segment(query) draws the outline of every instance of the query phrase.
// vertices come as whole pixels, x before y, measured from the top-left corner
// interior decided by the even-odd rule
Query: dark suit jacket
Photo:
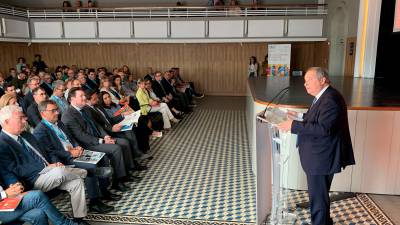
[[[28,122],[30,126],[34,128],[35,127],[41,122],[41,117],[40,113],[38,109],[38,106],[36,102],[34,102],[27,108],[26,113],[28,117]]]
[[[90,90],[95,90],[97,89],[93,89],[90,85],[87,84],[89,83],[86,83],[81,85],[83,90],[85,91]]]
[[[34,103],[34,99],[31,91],[30,91],[24,96],[23,101],[24,101],[24,105],[22,106],[25,112],[26,112],[27,108],[33,103]]]
[[[161,83],[161,84],[164,88],[165,92],[167,92],[167,94],[171,94],[174,95],[175,93],[174,89],[170,83],[164,78],[162,78]]]
[[[40,87],[44,89],[48,97],[50,97],[52,95],[53,91],[53,89],[47,84],[43,82],[44,83],[40,84]]]
[[[87,148],[91,146],[95,146],[99,144],[99,138],[103,138],[107,134],[101,127],[97,127],[102,136],[100,137],[96,137],[91,134],[91,129],[86,123],[84,119],[78,110],[71,106],[70,106],[63,112],[61,120],[64,123],[68,130],[79,144],[81,146],[86,149]]]
[[[166,90],[164,90],[162,86],[158,81],[154,80],[152,83],[152,88],[154,93],[155,93],[157,97],[161,99],[167,95]]]
[[[110,118],[103,108],[100,107],[96,108],[102,112],[103,112],[104,116],[99,112],[88,106],[86,106],[82,109],[84,110],[91,116],[93,120],[97,125],[97,126],[102,128],[106,131],[108,135],[113,136],[115,135],[115,132],[112,131],[113,124],[114,125],[120,122],[124,119],[121,115],[119,116],[114,117]]]
[[[66,165],[73,164],[73,158],[69,152],[65,151],[64,147],[54,131],[47,126],[42,120],[34,130],[33,134],[38,141],[44,146],[46,146],[46,150],[48,155],[52,161],[56,161],[61,162]],[[57,125],[67,136],[67,137],[73,146],[74,147],[78,146],[78,144],[61,121],[58,121]]]
[[[97,79],[94,81],[88,78],[86,80],[86,84],[94,90],[98,90],[99,88],[99,80]]]
[[[36,180],[39,176],[39,172],[45,167],[42,163],[35,161],[33,157],[29,153],[25,151],[19,143],[13,139],[3,132],[0,132],[0,172],[4,182],[6,186],[16,183],[18,181],[22,182],[29,190],[33,185]],[[48,157],[45,150],[39,144],[32,134],[24,132],[20,135],[31,144],[34,148],[40,152],[42,156],[46,158],[49,163],[54,163]]]
[[[304,121],[293,121],[291,132],[298,135],[298,143],[301,163],[306,174],[313,175],[327,175],[339,172],[348,165],[354,165],[355,163],[348,124],[347,109],[346,104],[341,94],[335,88],[328,87],[318,100],[308,111],[303,117]]]

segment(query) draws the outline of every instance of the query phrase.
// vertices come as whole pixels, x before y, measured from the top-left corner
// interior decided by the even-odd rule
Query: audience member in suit
[[[27,86],[29,89],[29,90],[25,95],[23,99],[24,99],[24,104],[22,107],[24,110],[25,113],[26,111],[31,104],[34,103],[34,99],[32,94],[32,90],[39,87],[39,84],[40,80],[35,77],[29,77],[27,81]],[[16,87],[15,84],[14,86]]]
[[[348,123],[347,108],[345,101],[341,94],[335,89],[331,87],[327,71],[319,67],[312,67],[306,73],[304,79],[307,93],[315,97],[313,103],[306,114],[301,114],[291,111],[288,112],[289,119],[278,125],[279,130],[288,131],[298,135],[298,144],[301,164],[306,174],[307,178],[311,215],[311,220],[313,225],[326,225],[333,224],[330,214],[330,207],[329,190],[335,173],[338,173],[348,165],[354,165],[355,162]],[[304,120],[291,120],[299,117]]]
[[[41,119],[40,113],[38,109],[38,104],[47,99],[47,97],[46,93],[44,89],[40,87],[39,87],[32,90],[32,94],[34,99],[34,103],[33,103],[27,108],[27,112],[26,113],[28,117],[28,122],[31,127],[34,128],[40,123]]]
[[[82,169],[64,167],[63,163],[57,162],[52,162],[48,157],[45,151],[32,134],[23,131],[26,123],[26,119],[20,107],[13,105],[3,107],[0,111],[0,122],[3,129],[0,135],[0,173],[6,186],[19,182],[23,183],[25,187],[32,188],[46,192],[56,188],[68,191],[71,196],[71,201],[74,217],[80,220],[87,215],[87,210],[84,183],[84,179],[87,175],[87,171]]]
[[[79,168],[85,169],[88,171],[88,175],[85,180],[86,184],[86,188],[88,192],[88,196],[90,200],[89,209],[101,213],[106,213],[111,212],[114,208],[103,203],[100,199],[102,195],[108,195],[107,197],[111,199],[113,198],[113,194],[107,190],[108,183],[107,178],[112,175],[112,169],[109,167],[100,167],[106,165],[107,158],[102,160],[96,164],[73,162],[74,158],[81,156],[83,152],[83,148],[79,146],[73,137],[69,133],[62,122],[58,121],[59,111],[57,104],[50,100],[46,100],[37,105],[43,119],[42,120],[35,129],[33,134],[39,142],[46,146],[47,154],[55,161],[59,161],[66,165],[74,165]]]
[[[190,104],[195,105],[195,104],[192,98],[196,95],[194,93],[193,91],[188,83],[184,83],[179,74],[179,69],[177,68],[173,68],[170,70],[171,78],[170,80],[173,82],[174,89],[181,93],[184,93],[186,98],[187,98],[190,103]]]
[[[0,182],[0,191],[1,195],[0,200],[1,201],[5,198],[15,198],[22,197],[21,201],[15,210],[11,212],[0,212],[0,221],[3,223],[12,223],[17,221],[21,222],[25,222],[34,225],[43,225],[48,224],[48,220],[57,225],[78,225],[73,220],[67,219],[64,215],[59,212],[44,193],[40,191],[32,191],[24,192],[24,186],[20,183],[11,184],[8,188],[4,189],[1,180]]]
[[[15,88],[13,84],[11,83],[6,83],[4,87],[5,93],[6,94],[11,94],[15,96],[16,96],[17,102],[19,106],[23,106],[24,105],[24,101],[22,97],[17,93]]]
[[[97,93],[92,92],[90,97],[88,102],[88,106],[87,110],[90,112],[94,119],[98,124],[108,124],[104,126],[107,133],[113,137],[124,138],[128,140],[130,144],[132,151],[133,157],[135,161],[135,169],[137,170],[146,169],[146,167],[139,165],[139,161],[151,157],[143,153],[145,149],[140,149],[139,146],[143,146],[143,142],[149,142],[146,140],[138,140],[135,130],[121,131],[121,125],[118,123],[123,120],[125,115],[131,114],[133,112],[126,112],[121,115],[115,116],[114,117],[114,113],[120,109],[121,107],[112,102],[110,95],[106,92],[100,92],[100,96],[98,98]],[[140,145],[139,142],[142,142]]]
[[[9,83],[10,81],[11,83],[13,79],[17,77],[17,72],[19,75],[19,73],[23,71],[23,70],[18,71],[14,68],[10,68],[9,71],[9,75],[7,76],[2,76],[6,79],[4,80]]]
[[[20,72],[16,77],[15,76],[11,82],[14,86],[16,89],[17,91],[18,89],[22,92],[23,89],[25,84],[27,83],[27,79],[26,78],[27,76],[25,72],[24,71]]]
[[[79,72],[77,76],[77,79],[80,81],[82,89],[85,91],[88,90],[93,90],[91,86],[87,84],[87,79],[85,74],[81,72]]]
[[[89,69],[87,81],[86,81],[89,86],[93,90],[97,90],[99,89],[100,81],[96,75],[96,74],[94,69]]]
[[[103,135],[94,122],[86,112],[82,110],[86,103],[84,91],[80,88],[75,87],[70,89],[69,100],[71,104],[63,114],[61,120],[66,126],[68,130],[77,141],[79,145],[86,149],[89,149],[95,151],[104,152],[110,160],[114,170],[113,188],[122,191],[126,191],[127,187],[123,184],[123,180],[127,175],[124,160],[124,155],[123,150],[120,145],[116,144],[116,140],[107,135]]]
[[[160,80],[162,81],[160,82],[164,90],[167,94],[168,95],[172,96],[174,100],[178,103],[179,109],[180,110],[186,112],[190,112],[191,110],[189,106],[189,102],[186,97],[185,94],[177,92],[176,91],[171,83],[170,84],[171,75],[169,71],[168,71],[164,73],[164,77]]]
[[[54,81],[53,84],[54,88],[53,90],[53,94],[49,99],[54,101],[57,105],[59,109],[61,114],[69,107],[68,103],[64,97],[65,86],[63,81]]]
[[[40,85],[40,87],[42,87],[45,91],[47,95],[47,96],[51,96],[53,92],[52,81],[51,75],[47,73],[45,73],[43,77],[43,81]]]
[[[151,85],[154,93],[160,100],[168,105],[173,113],[178,117],[183,115],[183,113],[177,109],[177,105],[176,102],[171,94],[167,94],[162,85],[161,84],[162,76],[161,72],[157,71],[154,76],[155,79],[154,80]]]
[[[153,70],[152,67],[148,67],[147,69],[147,73],[144,77],[144,79],[153,80],[154,78]]]
[[[65,99],[68,101],[69,97],[69,93],[70,89],[74,87],[78,87],[81,88],[81,84],[79,80],[78,79],[74,79],[72,80],[68,80],[66,83],[67,89],[64,94]]]

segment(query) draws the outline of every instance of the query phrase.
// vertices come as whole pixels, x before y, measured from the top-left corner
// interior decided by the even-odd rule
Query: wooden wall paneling
[[[368,171],[368,165],[364,164],[365,144],[367,129],[367,116],[368,112],[363,110],[358,110],[356,117],[356,125],[355,130],[354,139],[352,139],[353,143],[353,149],[354,153],[355,161],[357,165],[353,169],[353,180],[351,184],[351,192],[363,192],[363,185],[362,187],[363,180],[363,171]],[[353,138],[353,134],[352,135]]]
[[[246,95],[246,89],[247,69],[250,56],[255,55],[261,65],[267,50],[267,43],[232,43],[176,44],[152,44],[116,43],[104,44],[82,43],[59,43],[55,44],[43,43],[35,43],[28,47],[25,43],[0,43],[0,56],[1,62],[0,71],[5,72],[11,67],[15,67],[16,59],[21,56],[26,58],[28,64],[32,64],[34,53],[42,54],[43,59],[52,70],[58,65],[76,65],[80,67],[90,67],[97,68],[101,66],[107,67],[110,71],[115,67],[120,67],[126,64],[137,77],[143,77],[147,72],[147,67],[151,67],[155,70],[165,71],[173,67],[180,67],[184,79],[193,81],[199,91],[214,95]],[[293,43],[293,65],[303,70],[315,65],[314,61],[320,53],[314,43]]]
[[[394,180],[389,180],[389,172],[391,165],[389,164],[390,160],[391,143],[393,131],[394,112],[386,111],[385,112],[379,111],[367,111],[367,123],[364,150],[364,162],[368,162],[368,165],[363,165],[362,180],[362,192],[369,193],[378,193],[383,191],[384,189],[387,194],[391,194],[386,192],[389,187],[393,185]],[[370,168],[369,165],[375,165],[378,168]]]
[[[323,41],[325,42],[315,42],[314,45],[314,65],[317,66],[323,67],[328,69],[329,61],[329,42],[327,41]]]
[[[390,163],[391,167],[390,165],[388,180],[392,180],[395,181],[388,191],[389,192],[398,195],[400,194],[400,139],[397,137],[400,137],[400,112],[395,112],[394,125],[394,127],[392,137],[391,148]]]

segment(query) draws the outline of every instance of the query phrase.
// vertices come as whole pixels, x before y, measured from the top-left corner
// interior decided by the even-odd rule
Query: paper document
[[[124,131],[131,130],[133,126],[133,124],[138,123],[139,118],[141,114],[141,111],[139,110],[125,116],[123,121],[120,122],[120,123],[122,126],[121,131]]]
[[[105,154],[106,153],[93,151],[88,150],[84,150],[83,154],[78,158],[74,159],[74,162],[87,163],[93,164],[97,164],[103,157]]]

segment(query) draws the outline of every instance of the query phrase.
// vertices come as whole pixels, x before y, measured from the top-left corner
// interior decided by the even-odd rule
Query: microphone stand
[[[268,110],[270,105],[274,102],[276,98],[280,96],[280,97],[277,102],[277,104],[279,103],[284,95],[285,94],[289,91],[290,86],[289,86],[285,88],[284,88],[275,95],[267,105],[265,109],[264,109],[262,113],[262,117],[265,119],[266,118],[265,114],[267,110]]]

